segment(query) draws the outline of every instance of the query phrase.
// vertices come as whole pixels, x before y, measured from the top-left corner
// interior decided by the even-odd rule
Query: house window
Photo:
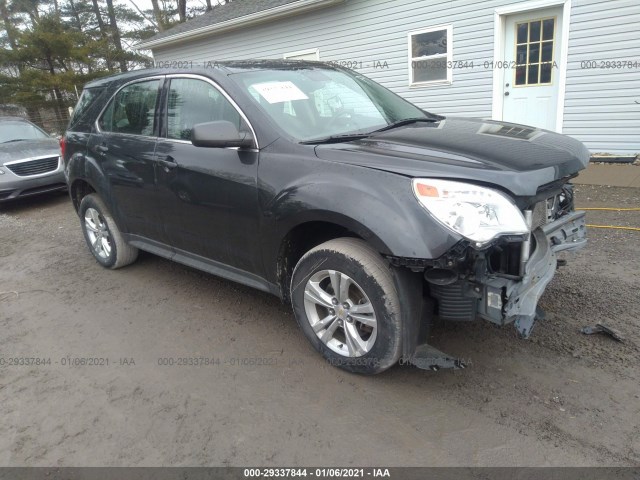
[[[552,83],[553,56],[555,33],[555,18],[549,18],[516,24],[516,65],[514,82],[516,86],[533,85],[547,85]]]
[[[409,63],[410,85],[452,83],[452,69],[450,68],[452,59],[452,25],[445,25],[409,33]]]

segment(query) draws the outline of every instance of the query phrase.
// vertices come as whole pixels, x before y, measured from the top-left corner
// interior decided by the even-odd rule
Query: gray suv
[[[585,213],[575,211],[570,179],[586,166],[590,154],[580,142],[565,136],[527,126],[465,118],[445,117],[426,112],[356,72],[315,62],[273,61],[224,62],[213,68],[181,70],[157,69],[131,72],[87,84],[62,142],[67,182],[90,253],[106,268],[120,268],[134,261],[140,249],[276,295],[291,305],[301,329],[316,349],[332,364],[356,373],[379,373],[403,359],[423,368],[464,367],[463,363],[426,344],[426,333],[435,316],[445,321],[485,320],[498,325],[512,324],[526,338],[540,314],[537,302],[556,271],[558,251],[580,249],[585,243]]]

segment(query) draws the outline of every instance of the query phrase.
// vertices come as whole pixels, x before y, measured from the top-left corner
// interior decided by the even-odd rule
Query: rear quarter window
[[[92,117],[98,113],[97,101],[101,96],[105,89],[104,87],[99,87],[95,88],[85,88],[82,93],[74,109],[69,122],[68,130],[76,130],[91,129]],[[93,111],[93,115],[89,114]]]

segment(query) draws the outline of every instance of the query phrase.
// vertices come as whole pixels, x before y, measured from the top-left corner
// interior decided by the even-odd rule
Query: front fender
[[[276,264],[281,242],[293,228],[307,222],[320,221],[332,223],[348,229],[369,242],[383,254],[400,257],[430,259],[439,257],[462,238],[445,229],[420,206],[412,191],[411,181],[409,177],[357,166],[318,161],[322,165],[313,165],[313,170],[299,177],[294,171],[291,177],[296,179],[276,190],[275,185],[263,186],[262,191],[279,191],[262,202],[264,215],[263,238],[276,240],[268,244],[265,252],[267,272]]]

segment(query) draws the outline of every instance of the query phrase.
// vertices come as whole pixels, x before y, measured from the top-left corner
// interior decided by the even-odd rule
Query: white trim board
[[[504,44],[506,24],[506,17],[510,15],[552,7],[563,7],[562,30],[562,36],[560,48],[559,75],[556,122],[556,131],[561,134],[563,126],[566,85],[568,52],[570,28],[570,20],[572,0],[533,0],[494,9],[494,52],[493,57],[494,65],[504,60]],[[503,80],[503,70],[494,67],[493,74],[492,120],[503,120],[503,113],[504,95],[502,86]]]
[[[286,52],[283,56],[284,59],[288,59],[292,57],[302,56],[309,55],[314,55],[316,56],[316,60],[320,61],[320,53],[319,48],[315,48],[311,49],[303,50],[287,53]]]

